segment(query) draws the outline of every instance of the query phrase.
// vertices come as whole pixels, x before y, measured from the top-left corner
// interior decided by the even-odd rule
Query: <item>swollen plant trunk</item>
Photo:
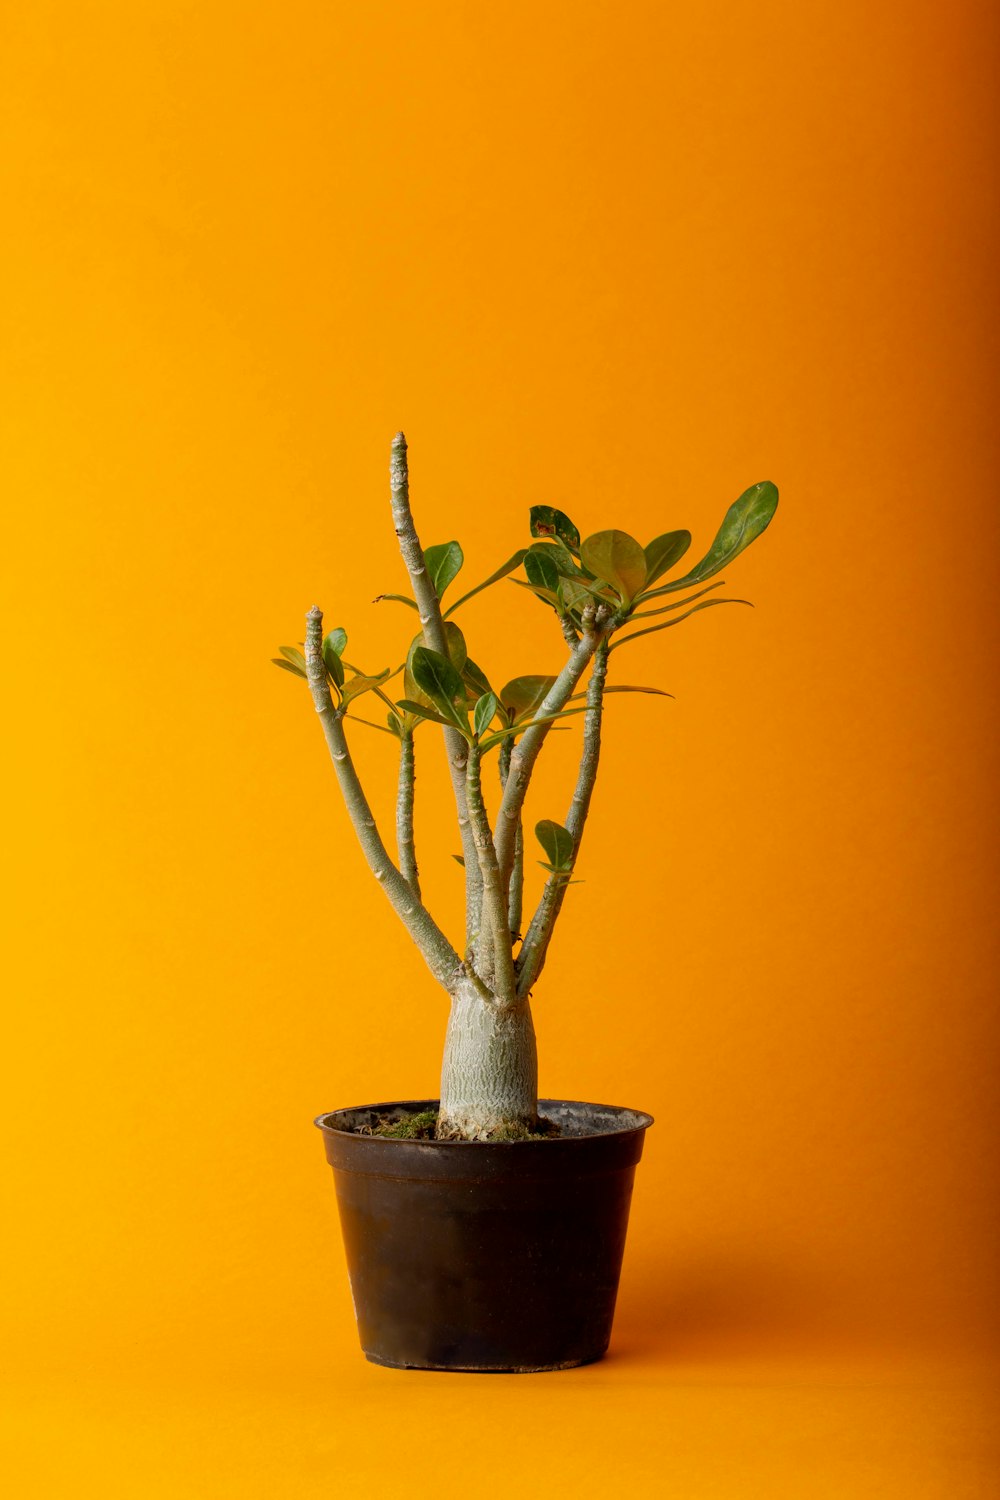
[[[505,1131],[534,1126],[537,1120],[538,1092],[536,1041],[528,1000],[503,1009],[484,1000],[471,984],[461,986],[453,996],[445,1043],[438,1133],[472,1140],[485,1139]]]

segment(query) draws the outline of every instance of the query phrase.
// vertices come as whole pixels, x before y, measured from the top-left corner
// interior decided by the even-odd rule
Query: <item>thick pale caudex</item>
[[[609,692],[662,693],[660,689],[608,683],[609,663],[619,647],[642,635],[665,629],[714,604],[746,601],[702,597],[722,585],[712,579],[765,529],[777,505],[777,490],[769,483],[754,485],[731,506],[708,553],[682,577],[666,579],[691,545],[688,531],[665,532],[644,548],[624,531],[603,531],[582,539],[568,516],[546,505],[531,509],[531,542],[445,611],[441,598],[464,562],[458,542],[423,549],[410,510],[406,441],[400,432],[391,446],[390,485],[392,517],[412,594],[379,596],[412,610],[420,627],[407,652],[400,689],[393,671],[369,676],[343,661],[347,633],[339,627],[324,634],[322,613],[314,607],[307,616],[305,651],[283,646],[277,665],[307,680],[327,743],[344,803],[368,865],[451,1002],[441,1082],[440,1135],[472,1139],[506,1137],[532,1129],[537,1115],[537,1058],[529,999],[547,960],[554,930],[574,875],[599,768],[603,717]],[[514,578],[553,612],[568,654],[552,675],[518,677],[497,690],[469,654],[464,635],[451,617],[467,600],[523,568],[524,577]],[[414,828],[416,745],[440,730],[452,782],[466,883],[466,929],[460,954],[421,899]],[[529,923],[521,935],[525,879],[524,811],[534,769],[553,723],[583,717],[582,745],[576,782],[563,825],[544,818],[535,829],[547,876]],[[355,721],[397,738],[396,862],[387,850],[353,761],[346,726]],[[358,701],[366,694],[389,710],[384,727],[357,714]],[[497,751],[498,782],[484,778],[485,763]],[[491,823],[486,785],[496,791],[496,816]],[[654,615],[668,617],[637,630],[626,627]],[[660,606],[660,597],[684,591],[684,598]]]

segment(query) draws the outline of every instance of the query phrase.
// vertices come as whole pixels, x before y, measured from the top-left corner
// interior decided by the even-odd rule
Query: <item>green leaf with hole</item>
[[[277,666],[301,678],[305,679],[307,675],[305,671],[301,669],[296,665],[289,661],[281,658],[274,658],[270,660]]]
[[[542,505],[531,507],[530,514],[530,534],[535,538],[555,537],[564,543],[573,554],[580,554],[580,535],[578,529],[566,514],[554,507]]]
[[[496,696],[491,692],[487,692],[480,697],[476,703],[473,718],[474,729],[477,737],[485,736],[497,712],[498,704]]]
[[[691,533],[686,530],[675,530],[657,537],[647,545],[644,550],[647,572],[646,587],[658,580],[685,555],[691,544]]]
[[[770,481],[752,485],[729,508],[711,548],[703,558],[688,574],[664,587],[670,590],[679,589],[701,582],[717,573],[751,544],[767,527],[775,513],[778,502],[778,490]]]
[[[563,826],[551,820],[544,820],[535,825],[535,833],[549,861],[548,868],[557,873],[567,872],[571,871],[574,849],[574,840],[572,834]]]
[[[461,569],[464,561],[464,554],[457,540],[427,548],[424,554],[428,574],[434,586],[439,602],[443,597],[444,593]]]
[[[502,688],[499,697],[501,704],[507,709],[512,711],[517,721],[538,711],[557,678],[552,676],[524,675],[513,679]]]
[[[646,581],[646,562],[644,550],[636,540],[623,531],[609,530],[589,536],[581,545],[581,560],[594,576],[611,585],[625,602],[629,602],[640,592]]]
[[[458,608],[479,593],[506,577],[521,564],[526,554],[527,549],[519,549],[511,558],[485,580],[453,603],[445,613],[445,619],[449,616]]]

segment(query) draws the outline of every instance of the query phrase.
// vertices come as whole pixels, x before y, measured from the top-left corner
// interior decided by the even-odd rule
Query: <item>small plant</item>
[[[605,530],[582,539],[567,514],[545,505],[530,510],[531,545],[519,549],[482,582],[445,607],[444,598],[464,564],[457,540],[422,549],[410,512],[406,440],[401,432],[392,443],[390,475],[392,514],[412,593],[379,595],[416,613],[418,628],[401,666],[372,675],[346,661],[347,633],[339,627],[324,633],[321,610],[309,610],[304,651],[284,646],[275,664],[307,680],[351,821],[370,869],[451,1002],[442,1073],[437,1138],[516,1139],[537,1125],[537,1059],[530,1005],[578,859],[598,770],[606,697],[615,692],[665,693],[660,689],[608,681],[610,659],[630,641],[673,626],[715,604],[749,602],[714,595],[724,582],[716,576],[766,528],[776,509],[778,492],[769,481],[753,485],[730,507],[707,554],[683,575],[666,579],[687,554],[692,538],[687,530],[669,531],[643,547],[623,530]],[[466,885],[466,931],[460,948],[447,937],[422,901],[414,841],[415,744],[431,732],[442,731],[455,797]],[[472,657],[454,615],[469,599],[506,578],[531,592],[554,614],[566,646],[566,658],[557,674],[519,676],[497,689]],[[533,770],[552,725],[577,714],[584,720],[577,780],[563,824],[547,818],[534,827],[547,877],[533,913],[523,926],[525,840],[521,817]],[[348,742],[347,725],[356,723],[390,734],[400,743],[394,860],[370,809]],[[496,751],[498,809],[491,821],[484,794],[484,767]],[[361,699],[378,700],[386,712],[384,726],[358,716]]]

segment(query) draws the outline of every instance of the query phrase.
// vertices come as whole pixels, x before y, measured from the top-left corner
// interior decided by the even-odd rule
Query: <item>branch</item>
[[[307,676],[315,707],[320,719],[349,816],[369,866],[424,958],[434,977],[451,993],[466,971],[459,956],[392,861],[386,849],[351,758],[343,728],[341,712],[335,708],[330,692],[322,652],[322,612],[314,606],[307,615],[305,654]]]
[[[542,721],[561,710],[570,698],[603,636],[604,617],[597,621],[594,610],[588,605],[583,612],[583,635],[512,753],[509,772],[497,818],[496,849],[503,888],[508,889],[512,874],[517,827],[519,823],[532,769],[551,725]]]
[[[490,932],[493,963],[489,978],[500,1005],[514,1004],[516,993],[510,931],[508,927],[506,905],[493,838],[482,794],[479,744],[474,744],[469,749],[467,773],[467,795],[483,889],[483,911],[484,925]]]
[[[415,774],[414,735],[410,732],[401,735],[396,817],[396,831],[400,870],[417,900],[421,898],[415,850],[413,823]]]
[[[399,431],[391,444],[390,484],[393,521],[402,557],[410,579],[426,646],[450,660],[440,603],[433,582],[427,570],[423,551],[417,535],[409,504],[407,446],[404,434]],[[474,940],[478,935],[481,905],[481,878],[467,804],[466,772],[468,753],[466,742],[455,729],[445,728],[443,732],[455,798],[466,873],[467,940]]]
[[[549,876],[523,942],[517,964],[519,997],[527,997],[542,971],[552,935],[579,852],[599,765],[603,704],[609,648],[607,641],[603,641],[596,650],[587,692],[587,712],[585,717],[583,747],[573,799],[564,825],[574,840],[571,864],[568,873]]]
[[[513,940],[519,938],[521,930],[523,899],[523,820],[519,818],[515,834],[514,857],[508,897],[508,924]],[[499,750],[499,769],[501,788],[505,787],[509,771],[513,743],[511,737],[502,741]]]

